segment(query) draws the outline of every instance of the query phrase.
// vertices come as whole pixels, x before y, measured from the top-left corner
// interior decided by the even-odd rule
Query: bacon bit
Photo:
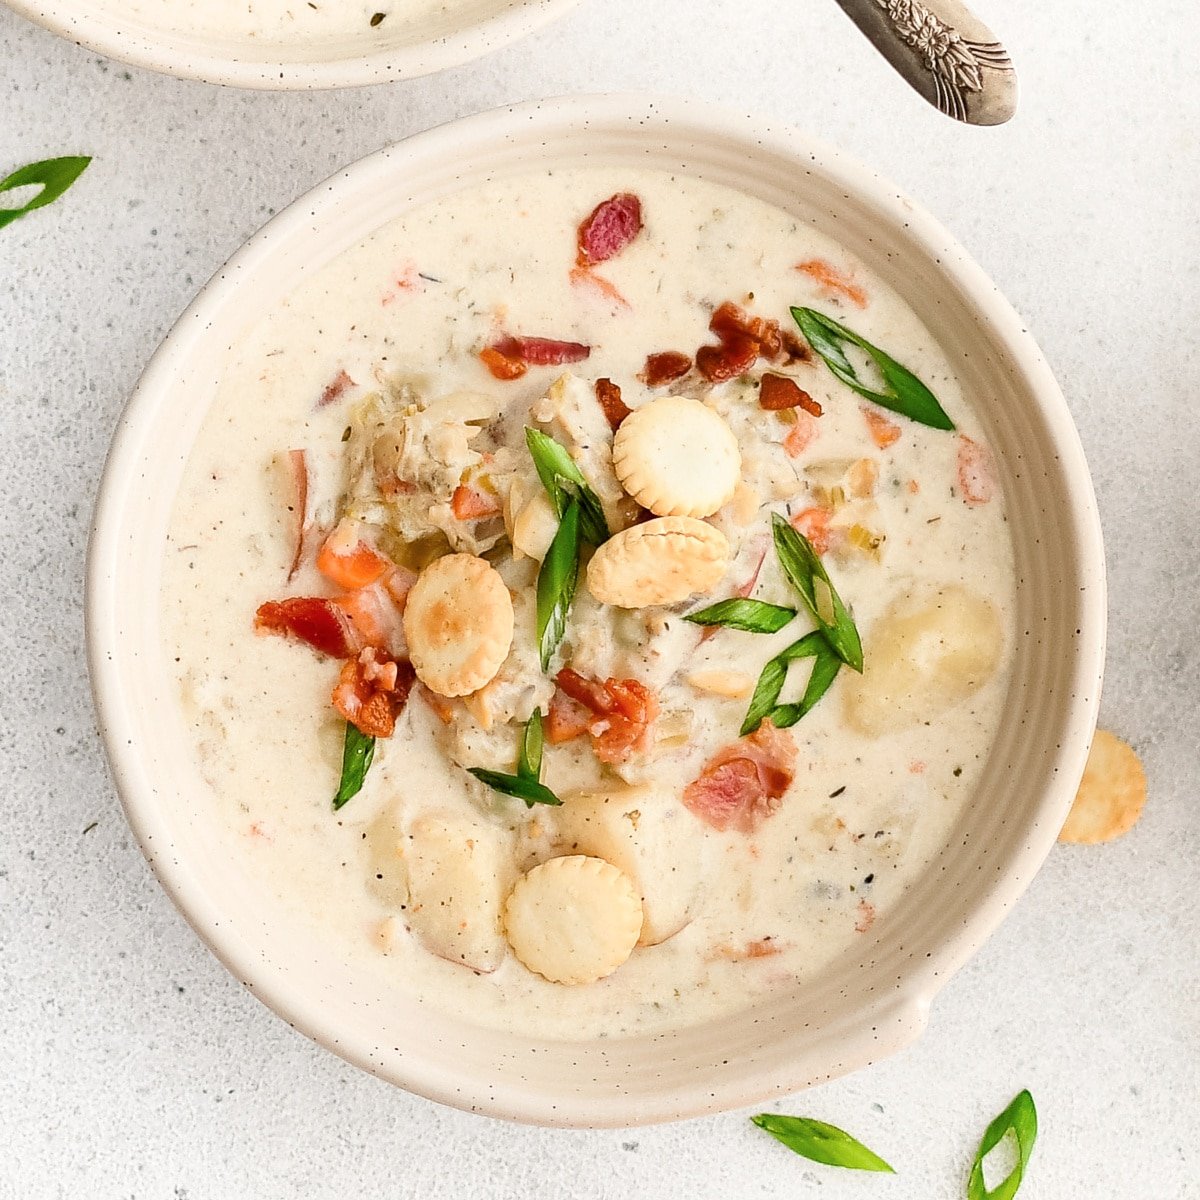
[[[857,933],[865,933],[872,927],[876,917],[876,910],[873,904],[864,899],[860,899],[858,905],[858,916],[854,928]]]
[[[820,417],[823,412],[822,406],[788,377],[772,373],[765,373],[760,382],[759,403],[762,408],[769,411],[776,411],[800,407],[814,417]]]
[[[356,386],[355,382],[343,368],[323,391],[317,403],[317,408],[322,408],[336,401],[350,388]]]
[[[676,380],[686,375],[692,366],[692,359],[687,355],[677,351],[665,351],[648,355],[644,369],[637,377],[646,387],[655,388]]]
[[[546,739],[552,744],[562,744],[575,739],[587,733],[592,716],[589,710],[560,690],[556,690],[549,704],[545,728]]]
[[[351,658],[361,647],[354,630],[344,613],[333,601],[321,598],[292,597],[281,601],[268,601],[260,606],[255,616],[255,632],[292,636],[324,654],[337,658]]]
[[[422,684],[417,684],[417,691],[421,698],[444,725],[449,725],[453,719],[454,715],[453,701],[433,692]]]
[[[958,455],[958,481],[964,501],[971,506],[987,503],[993,498],[995,487],[989,454],[986,447],[965,435],[960,435]]]
[[[580,266],[572,269],[569,276],[572,284],[576,286],[584,285],[592,287],[610,302],[613,307],[614,311],[627,310],[632,308],[631,304],[612,282],[596,273],[590,267]]]
[[[268,842],[273,842],[273,837],[266,832],[262,826],[261,822],[255,821],[248,828],[247,832],[250,837],[264,840]]]
[[[494,495],[460,484],[454,491],[451,501],[451,511],[457,520],[475,520],[498,515],[501,510],[499,499]]]
[[[754,570],[746,581],[735,590],[735,596],[742,598],[748,598],[755,589],[766,558],[766,550],[764,549],[758,560]]]
[[[910,763],[909,768],[910,773],[917,774],[923,774],[926,770],[927,764],[922,761],[914,761]]]
[[[779,356],[783,348],[782,334],[778,322],[765,318],[752,316],[736,305],[728,301],[723,303],[715,310],[708,326],[724,342],[740,335],[748,337],[756,342],[761,356],[772,360]]]
[[[832,509],[817,506],[805,509],[791,518],[791,525],[805,536],[812,545],[815,552],[820,555],[827,553],[831,545],[832,535],[830,524],[833,514]]]
[[[908,480],[908,490],[910,494],[917,495],[920,491],[920,487],[919,482],[915,479]]]
[[[704,345],[697,350],[695,359],[696,367],[704,377],[714,384],[725,382],[743,374],[751,368],[759,356],[758,342],[743,334],[734,334],[718,346]]]
[[[870,299],[866,291],[849,277],[825,260],[813,259],[796,264],[795,269],[811,277],[828,294],[834,296],[843,296],[861,309],[866,308]]]
[[[339,680],[332,693],[332,705],[347,720],[368,736],[387,738],[394,732],[396,720],[403,709],[415,678],[415,672],[408,660],[396,660],[382,651],[367,646],[358,657],[349,661],[343,666]]]
[[[794,778],[795,745],[790,736],[769,721],[764,721],[754,733],[721,750],[706,763],[697,779],[688,785],[683,794],[683,803],[696,816],[718,830],[733,828],[745,833],[751,833],[761,821],[779,808],[782,797]]]
[[[607,378],[598,378],[595,383],[595,394],[607,420],[614,432],[618,429],[622,422],[632,411],[623,401],[620,387]]]
[[[900,438],[902,431],[900,426],[873,409],[863,406],[861,410],[868,427],[871,438],[878,448],[885,449],[891,446]]]
[[[492,347],[487,347],[479,352],[479,358],[491,374],[498,380],[509,381],[519,378],[525,374],[528,368],[524,363],[507,357],[498,350]]]
[[[746,372],[760,356],[776,360],[783,352],[783,336],[777,321],[751,316],[738,306],[730,302],[724,302],[713,313],[708,328],[720,338],[719,346],[704,345],[696,353],[696,366],[711,383],[724,382]]]
[[[634,749],[643,749],[650,728],[659,713],[658,701],[652,692],[637,680],[611,678],[601,681],[586,677],[570,668],[563,668],[556,677],[558,688],[568,697],[594,715],[586,728],[593,738],[593,752],[602,763],[621,763]]]
[[[805,410],[792,410],[795,414],[795,420],[783,442],[784,451],[791,457],[798,457],[812,442],[819,432],[819,427],[816,419]]]
[[[593,265],[610,259],[626,248],[636,237],[643,227],[641,204],[637,196],[630,193],[618,193],[599,204],[579,227],[577,235],[578,253],[577,261],[580,266]]]
[[[589,358],[591,347],[579,343],[536,337],[515,337],[506,335],[500,338],[491,347],[506,359],[533,366],[552,366],[570,364]]]
[[[359,523],[344,517],[324,542],[317,556],[316,564],[319,571],[340,588],[355,589],[366,587],[382,579],[393,567],[391,560],[377,550],[361,537]]]
[[[306,452],[302,449],[287,452],[287,459],[292,490],[291,502],[288,506],[293,518],[293,533],[295,545],[293,558],[286,580],[290,583],[298,571],[304,547],[304,537],[306,528],[308,485],[308,476]]]

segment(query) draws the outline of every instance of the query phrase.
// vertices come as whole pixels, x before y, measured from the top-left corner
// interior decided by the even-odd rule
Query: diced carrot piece
[[[795,269],[811,277],[828,293],[844,296],[859,308],[866,308],[870,298],[865,290],[827,261],[818,258],[797,263]]]
[[[357,522],[343,519],[325,541],[318,554],[316,564],[319,571],[339,587],[353,589],[365,587],[378,581],[393,568],[392,562],[362,538]]]
[[[896,442],[901,435],[901,427],[875,410],[864,406],[861,410],[866,421],[871,438],[880,449],[886,449]]]
[[[831,539],[830,522],[834,513],[829,509],[824,507],[810,507],[791,517],[791,524],[808,539],[817,554],[822,556],[829,550]]]
[[[527,372],[527,366],[522,362],[508,357],[493,347],[487,347],[479,352],[479,358],[495,378],[500,380],[509,381],[519,378]]]
[[[451,502],[452,514],[459,520],[473,520],[498,515],[501,510],[498,497],[464,485],[459,485],[454,491]]]
[[[795,420],[784,440],[783,445],[787,454],[792,457],[797,457],[812,443],[819,431],[819,426],[817,420],[805,410],[795,410]]]

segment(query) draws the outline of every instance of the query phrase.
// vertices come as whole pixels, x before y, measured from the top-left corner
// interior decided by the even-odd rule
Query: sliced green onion
[[[856,627],[810,542],[781,516],[774,512],[772,519],[774,542],[780,564],[785,574],[802,597],[835,653],[851,668],[861,673],[864,666],[861,641]]]
[[[479,768],[469,768],[469,773],[492,789],[502,794],[522,799],[531,808],[535,803],[556,806],[563,803],[550,789],[536,780],[518,775],[511,775]]]
[[[521,777],[536,780],[540,779],[543,758],[544,740],[542,714],[540,709],[535,709],[524,727],[517,768],[517,772]]]
[[[41,185],[42,190],[20,208],[0,208],[0,228],[41,207],[48,205],[63,195],[91,162],[91,157],[61,157],[30,164],[18,169],[0,181],[0,193],[27,186]]]
[[[856,392],[883,407],[924,425],[943,430],[953,430],[955,426],[932,392],[919,378],[889,355],[833,318],[809,308],[793,307],[791,313],[806,339],[836,377]],[[856,345],[869,356],[882,376],[887,391],[878,391],[865,385],[858,376],[843,347],[846,342]]]
[[[550,661],[565,633],[567,619],[578,581],[580,547],[580,511],[578,503],[572,500],[567,506],[538,574],[536,605],[537,633],[542,671],[548,670]]]
[[[789,665],[793,662],[808,657],[818,658],[834,656],[821,630],[814,630],[786,648],[765,664],[761,673],[739,734],[744,736],[755,731],[763,719],[773,715],[778,705],[778,700],[786,679]],[[816,704],[819,694],[811,703]]]
[[[333,811],[339,810],[362,789],[366,775],[372,763],[376,739],[360,731],[354,724],[346,722],[342,769],[340,784],[332,802]]]
[[[610,535],[601,503],[565,447],[541,431],[526,426],[526,443],[539,477],[560,519],[564,517],[567,507],[573,498],[580,506],[582,539],[597,546],[607,540]]]
[[[850,1169],[878,1172],[895,1173],[890,1165],[848,1133],[832,1125],[809,1118],[763,1113],[751,1118],[752,1122],[797,1154],[814,1162]]]
[[[774,633],[785,627],[796,615],[795,609],[751,599],[731,598],[686,615],[684,619],[690,622],[707,626],[721,626],[754,633]]]
[[[968,1182],[968,1200],[1012,1200],[1019,1189],[1038,1133],[1038,1124],[1036,1108],[1030,1092],[1024,1090],[1018,1094],[1004,1111],[992,1121],[986,1130],[974,1160]],[[1010,1174],[993,1189],[986,1189],[983,1173],[983,1160],[1004,1138],[1010,1131],[1015,1135],[1018,1152],[1018,1160]]]

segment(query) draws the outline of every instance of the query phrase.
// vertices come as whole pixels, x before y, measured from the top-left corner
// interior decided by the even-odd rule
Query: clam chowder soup
[[[172,519],[164,575],[164,643],[213,810],[242,864],[344,956],[433,1006],[488,1026],[556,1037],[616,1036],[696,1024],[807,980],[890,917],[902,892],[942,846],[974,787],[1001,714],[1013,634],[1015,572],[1003,498],[977,418],[937,344],[894,293],[836,244],[779,210],[723,187],[658,172],[585,169],[493,181],[412,211],[337,258],[254,324],[235,348],[193,451]]]

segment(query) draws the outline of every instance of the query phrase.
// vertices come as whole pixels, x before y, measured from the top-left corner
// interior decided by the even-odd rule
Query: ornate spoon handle
[[[905,80],[939,110],[955,119],[977,125],[995,125],[1007,121],[1015,112],[1017,100],[1016,74],[1007,52],[992,32],[958,0],[837,0],[841,7]]]

